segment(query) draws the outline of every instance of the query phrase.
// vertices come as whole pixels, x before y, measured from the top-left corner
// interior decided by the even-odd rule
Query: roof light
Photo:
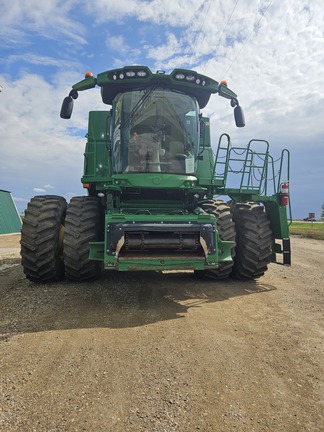
[[[143,70],[141,70],[137,72],[137,76],[141,77],[145,77],[147,74],[147,72]]]
[[[185,75],[181,73],[179,73],[175,75],[175,78],[179,80],[183,80],[185,77]]]
[[[92,72],[89,72],[89,71],[85,73],[85,78],[89,77],[93,77],[93,76]]]
[[[113,80],[117,80],[117,75],[115,73],[113,76]]]
[[[124,74],[122,73],[119,74],[119,79],[124,79]]]
[[[127,71],[126,74],[127,77],[134,77],[135,76],[135,72],[133,71]]]
[[[202,82],[203,87],[204,86],[205,86],[206,83],[204,79]]]
[[[191,82],[195,80],[195,77],[192,75],[187,75],[186,78],[186,80]]]
[[[195,82],[197,83],[195,84],[200,84],[200,82],[201,82],[199,78],[197,78]]]

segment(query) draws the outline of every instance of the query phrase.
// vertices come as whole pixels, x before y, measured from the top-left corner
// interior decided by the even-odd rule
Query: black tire
[[[21,253],[23,270],[27,278],[34,282],[52,282],[60,280],[64,277],[63,246],[62,238],[64,221],[66,212],[67,205],[66,201],[63,197],[46,195],[48,196],[37,196],[31,199],[26,209],[21,232]]]
[[[239,203],[232,206],[233,217],[236,227],[237,238],[236,253],[232,275],[236,278],[246,280],[258,278],[264,274],[271,260],[272,250],[272,232],[270,228],[270,223],[264,210],[264,207],[257,203]]]
[[[100,199],[97,197],[83,196],[72,198],[67,210],[65,225],[64,246],[64,259],[66,276],[71,280],[80,281],[96,279],[100,276],[102,269],[102,263],[99,261],[89,260],[89,242],[101,241],[103,229],[103,212]]]
[[[216,199],[203,202],[202,209],[208,213],[212,214],[216,217],[217,221],[217,227],[219,234],[220,239],[226,241],[235,241],[236,235],[235,229],[235,225],[232,219],[232,214],[229,205],[222,200]],[[225,279],[231,274],[233,265],[233,261],[229,262],[222,263],[218,269],[205,270],[199,271],[195,271],[196,276],[205,276],[212,277],[218,279]],[[235,256],[235,242],[231,250],[232,258],[236,257]]]

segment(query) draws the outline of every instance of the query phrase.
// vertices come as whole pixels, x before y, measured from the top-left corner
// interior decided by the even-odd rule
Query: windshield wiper
[[[157,84],[144,93],[144,94],[138,101],[134,106],[133,108],[127,116],[123,123],[122,127],[123,127],[127,128],[132,121],[133,121],[135,117],[142,108],[144,104],[152,94],[157,88]]]

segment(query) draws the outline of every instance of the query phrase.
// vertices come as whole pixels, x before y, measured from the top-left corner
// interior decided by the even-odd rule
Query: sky
[[[284,148],[290,151],[290,184],[292,215],[294,219],[301,219],[314,212],[317,220],[321,215],[324,198],[324,11],[322,0],[185,0],[67,0],[11,0],[0,5],[0,116],[1,132],[0,155],[0,189],[11,191],[20,213],[24,211],[32,196],[46,194],[63,195],[68,201],[72,196],[85,194],[80,181],[83,170],[83,157],[88,111],[110,109],[101,100],[99,91],[93,89],[80,93],[71,120],[62,120],[59,115],[62,101],[69,92],[73,84],[83,79],[85,71],[90,71],[95,75],[107,70],[128,65],[146,65],[154,72],[161,69],[167,73],[178,67],[195,70],[218,81],[226,79],[231,89],[237,93],[246,118],[246,128],[236,128],[233,119],[233,112],[227,100],[213,94],[203,114],[211,118],[212,144],[215,150],[221,133],[230,133],[233,145],[244,146],[252,139],[269,140],[271,153],[276,160]]]

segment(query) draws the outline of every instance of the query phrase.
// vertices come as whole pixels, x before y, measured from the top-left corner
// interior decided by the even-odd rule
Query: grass
[[[324,222],[311,222],[293,221],[289,228],[290,234],[293,235],[298,235],[303,237],[321,240],[324,240]]]

